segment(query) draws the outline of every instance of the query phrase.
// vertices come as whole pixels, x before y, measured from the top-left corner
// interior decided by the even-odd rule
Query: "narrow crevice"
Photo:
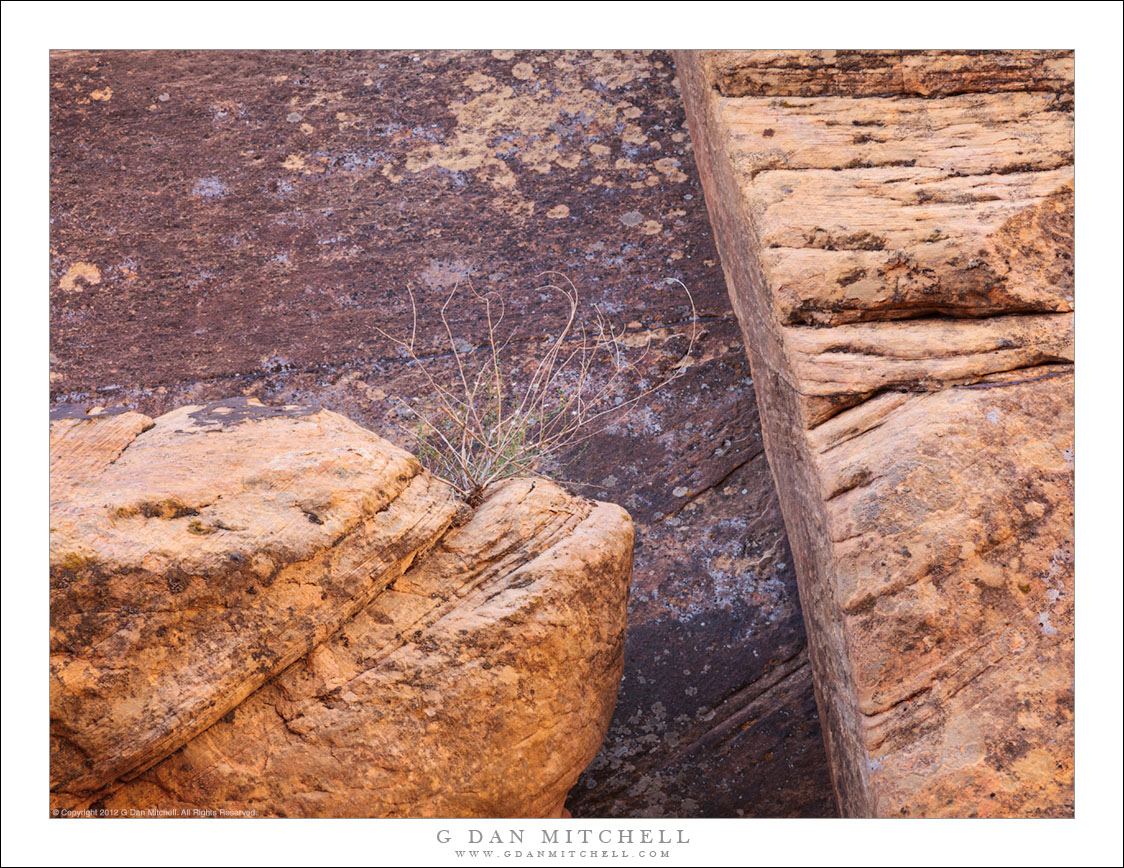
[[[827,422],[838,419],[842,414],[859,408],[880,396],[890,393],[911,394],[916,395],[935,394],[952,389],[966,389],[991,388],[1035,381],[1059,376],[1068,375],[1069,371],[1052,371],[1037,377],[1030,377],[1012,381],[986,382],[985,378],[1038,368],[1046,368],[1053,365],[1062,365],[1072,368],[1073,361],[1058,357],[1048,357],[1029,364],[980,374],[972,381],[965,383],[941,383],[931,386],[918,383],[904,383],[889,385],[869,392],[853,394],[854,400],[835,408],[806,429],[809,433],[818,429]],[[801,398],[805,400],[826,397],[798,392]]]

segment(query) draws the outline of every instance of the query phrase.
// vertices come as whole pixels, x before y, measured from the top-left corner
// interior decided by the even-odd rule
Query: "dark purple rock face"
[[[584,494],[622,504],[635,518],[638,533],[624,681],[605,748],[569,796],[574,816],[830,816],[836,812],[815,708],[793,568],[761,437],[752,381],[713,242],[670,56],[657,52],[56,52],[51,62],[51,403],[135,408],[153,416],[180,405],[240,396],[331,408],[409,447],[396,399],[426,388],[418,370],[382,332],[405,336],[413,326],[408,286],[417,300],[419,345],[441,377],[452,370],[439,307],[457,284],[502,296],[515,367],[525,371],[565,313],[556,295],[541,288],[557,271],[624,328],[633,346],[652,348],[629,387],[657,381],[682,362],[692,313],[678,279],[692,292],[701,330],[684,375],[554,464]],[[454,304],[447,316],[460,347],[479,346],[486,336],[478,307]]]

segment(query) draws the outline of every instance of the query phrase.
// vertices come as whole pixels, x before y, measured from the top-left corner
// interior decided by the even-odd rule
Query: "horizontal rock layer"
[[[418,339],[445,337],[437,313],[457,280],[503,295],[514,366],[533,369],[542,337],[565,326],[566,306],[539,290],[545,269],[558,270],[624,326],[637,355],[652,340],[642,376],[656,381],[691,360],[685,375],[651,398],[624,424],[607,429],[562,458],[558,472],[598,498],[626,505],[638,528],[625,670],[616,715],[602,753],[572,792],[567,806],[575,817],[828,816],[835,808],[812,687],[793,566],[774,485],[763,450],[755,394],[706,212],[672,58],[663,51],[100,51],[51,54],[51,395],[54,402],[128,406],[154,418],[177,407],[245,394],[269,404],[310,404],[340,413],[392,440],[400,437],[399,403],[427,386],[383,332],[403,338],[413,330],[409,286],[418,302]],[[486,326],[473,308],[467,317],[450,310],[458,338],[478,347],[486,341]],[[690,287],[702,325],[692,359],[684,360],[690,307],[669,276]],[[435,371],[456,378],[454,363],[434,357]],[[621,385],[638,391],[641,377],[624,376]]]
[[[943,50],[882,50],[759,50],[707,52],[697,59],[706,80],[724,96],[787,96],[836,95],[853,96],[912,95],[939,97],[951,94],[983,92],[1073,91],[1073,54],[1059,50],[969,51]]]
[[[819,705],[841,811],[856,816],[1065,816],[1073,811],[1073,175],[1072,55],[1058,52],[683,52],[677,58],[701,174],[735,309],[741,321],[762,409],[766,444],[794,549]]]
[[[633,531],[624,510],[571,497],[549,482],[511,482],[495,493],[465,526],[449,488],[423,471],[414,457],[336,413],[234,399],[178,409],[154,420],[134,412],[81,415],[63,408],[52,422],[51,589],[51,765],[52,807],[73,808],[108,802],[145,810],[180,805],[291,816],[539,815],[560,812],[563,798],[604,739],[620,678]]]

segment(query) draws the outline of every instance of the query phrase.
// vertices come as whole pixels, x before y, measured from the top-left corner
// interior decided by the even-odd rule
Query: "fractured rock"
[[[422,378],[384,335],[411,334],[410,284],[417,296],[419,339],[441,337],[439,305],[458,280],[503,293],[518,365],[539,354],[539,338],[566,323],[556,293],[538,293],[544,267],[559,267],[591,302],[619,306],[629,341],[652,339],[644,370],[660,378],[682,363],[692,366],[622,426],[612,426],[561,459],[583,493],[625,505],[639,529],[624,679],[608,741],[567,802],[576,817],[828,816],[836,814],[808,665],[787,681],[776,682],[778,670],[807,649],[793,566],[774,485],[761,444],[756,398],[710,230],[672,58],[665,51],[426,51],[90,52],[51,53],[51,399],[104,403],[107,394],[153,418],[182,405],[247,393],[270,403],[315,402],[388,437],[398,424],[398,398],[417,394]],[[717,746],[700,737],[721,721],[733,724],[760,690],[771,713]],[[663,281],[670,274],[684,281],[706,321],[691,359],[683,357],[690,311],[684,293]],[[486,323],[454,316],[457,337],[477,346],[486,341]],[[512,69],[524,61],[534,66],[534,80],[514,79]],[[661,716],[658,744],[644,724],[656,708]],[[199,147],[200,110],[214,133]],[[114,91],[110,102],[90,101],[94,89]],[[433,362],[455,377],[452,358]]]
[[[795,556],[825,739],[842,812],[854,816],[1069,816],[1073,811],[1073,56],[1065,52],[878,52],[683,52],[677,56],[697,157],[734,307],[741,322],[761,407],[766,444]]]
[[[264,687],[227,717],[108,799],[108,807],[142,810],[155,803],[179,810],[205,808],[293,816],[447,817],[452,816],[560,816],[565,795],[600,748],[612,713],[623,664],[623,638],[633,534],[631,522],[620,507],[573,498],[548,481],[515,480],[494,491],[466,525],[455,529],[330,639]]]
[[[215,722],[266,681],[324,640],[399,574],[420,550],[433,543],[453,518],[455,506],[445,487],[436,485],[412,456],[333,412],[269,407],[240,399],[174,411],[152,420],[135,413],[52,421],[51,564],[51,789],[60,806],[76,805],[120,776],[152,764]]]
[[[176,410],[152,420],[138,413],[61,413],[52,422],[51,593],[51,807],[76,808],[96,803],[166,809],[174,804],[292,816],[546,815],[559,813],[565,794],[604,739],[620,678],[633,531],[623,509],[572,497],[548,482],[515,481],[496,490],[468,524],[447,533],[458,511],[448,487],[424,472],[414,457],[336,413],[236,399]]]

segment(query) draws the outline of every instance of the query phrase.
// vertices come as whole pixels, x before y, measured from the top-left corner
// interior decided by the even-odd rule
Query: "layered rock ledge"
[[[761,438],[755,394],[708,220],[672,57],[664,51],[98,51],[52,51],[50,62],[51,228],[51,400],[91,405],[125,404],[153,418],[181,406],[243,395],[271,404],[313,404],[339,413],[386,437],[397,429],[399,401],[425,388],[423,376],[381,332],[402,337],[413,330],[408,285],[418,301],[418,337],[444,335],[437,313],[457,280],[502,295],[518,338],[510,344],[514,364],[536,364],[537,337],[564,327],[566,312],[555,294],[538,292],[546,268],[562,271],[588,302],[620,310],[632,342],[652,341],[650,376],[662,378],[683,361],[687,298],[666,277],[690,287],[702,325],[690,368],[623,425],[609,428],[560,459],[562,475],[627,508],[637,527],[625,670],[607,741],[566,802],[575,817],[835,816],[836,812],[816,708],[793,562]],[[479,317],[464,317],[456,325],[457,338],[481,347],[488,331]],[[453,359],[437,355],[434,370],[455,378]]]
[[[735,310],[742,325],[762,414],[766,446],[794,552],[825,739],[841,811],[850,816],[1069,816],[1073,807],[1073,59],[1068,52],[749,52],[681,52],[676,56],[700,171]]]
[[[51,422],[51,785],[52,808],[222,809],[276,816],[548,816],[560,814],[566,793],[598,750],[608,727],[620,679],[633,542],[632,520],[618,507],[574,497],[546,480],[514,480],[496,488],[471,515],[412,456],[336,413],[234,399],[179,409],[159,417],[61,408]]]

